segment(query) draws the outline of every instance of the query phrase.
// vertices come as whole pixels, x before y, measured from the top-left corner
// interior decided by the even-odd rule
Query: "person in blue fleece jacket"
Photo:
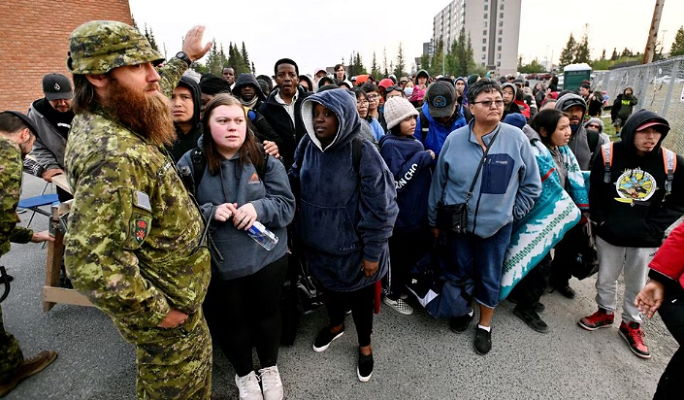
[[[385,117],[389,131],[380,141],[381,148],[380,152],[394,178],[399,212],[392,236],[389,241],[391,263],[390,268],[390,292],[383,301],[401,314],[410,315],[413,310],[401,297],[405,290],[411,265],[418,261],[428,251],[429,235],[427,220],[427,202],[432,173],[430,166],[436,155],[432,150],[425,150],[422,144],[414,138],[417,111],[406,98],[392,97],[385,104]]]
[[[241,397],[247,399],[262,398],[261,380],[265,398],[283,398],[283,388],[277,365],[281,329],[280,294],[287,274],[287,226],[294,218],[295,202],[283,163],[273,157],[265,155],[252,131],[247,128],[248,116],[239,100],[227,94],[218,94],[206,106],[203,116],[203,134],[198,143],[207,162],[203,172],[194,170],[192,149],[179,160],[179,168],[189,168],[197,184],[196,198],[210,230],[213,243],[222,257],[212,254],[212,277],[203,307],[214,340],[221,348],[236,372],[235,381]],[[257,219],[280,239],[273,249],[267,251],[245,232]],[[257,377],[252,360],[252,346],[256,348],[261,367]]]
[[[476,353],[483,355],[491,350],[491,323],[494,310],[498,304],[505,251],[510,243],[513,221],[520,219],[532,209],[541,191],[541,182],[538,166],[529,141],[520,129],[500,122],[503,111],[503,98],[500,86],[494,80],[482,79],[469,87],[469,107],[474,117],[469,126],[458,129],[447,137],[437,162],[430,191],[428,214],[430,226],[435,227],[438,201],[450,205],[465,203],[478,167],[482,161],[482,168],[468,203],[467,233],[456,235],[445,231],[452,243],[455,267],[454,275],[459,282],[470,279],[474,282],[473,298],[479,303],[480,317],[475,339]],[[453,317],[450,322],[451,330],[457,333],[464,333],[473,317],[473,310],[467,314]],[[482,160],[484,151],[491,146],[486,159]],[[436,229],[432,230],[436,237],[440,232]]]
[[[325,351],[333,340],[343,334],[345,312],[351,308],[359,343],[359,358],[356,372],[360,381],[367,382],[371,377],[373,366],[371,339],[375,285],[387,272],[389,259],[388,243],[398,212],[396,193],[392,176],[374,145],[367,140],[359,138],[361,124],[353,94],[345,90],[329,90],[309,96],[304,103],[301,111],[307,134],[301,141],[295,154],[295,161],[289,173],[292,185],[298,198],[298,234],[303,246],[303,252],[313,275],[323,288],[326,307],[330,321],[329,326],[322,329],[312,345],[316,352]],[[360,140],[360,158],[358,168],[354,161],[354,140]]]

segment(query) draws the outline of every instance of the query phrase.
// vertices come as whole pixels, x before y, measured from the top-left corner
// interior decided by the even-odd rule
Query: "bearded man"
[[[66,173],[74,195],[65,242],[66,269],[74,287],[111,318],[124,339],[135,345],[137,364],[137,398],[142,399],[209,399],[211,395],[212,348],[210,336],[201,308],[210,280],[210,260],[203,236],[204,224],[197,208],[186,191],[164,146],[174,142],[175,132],[168,99],[160,91],[170,95],[186,69],[209,50],[210,44],[202,46],[203,27],[194,27],[185,37],[183,49],[158,72],[154,67],[164,59],[138,31],[123,23],[112,21],[92,21],[79,26],[70,35],[70,56],[66,64],[73,75],[75,91],[72,109],[75,114],[66,148]]]

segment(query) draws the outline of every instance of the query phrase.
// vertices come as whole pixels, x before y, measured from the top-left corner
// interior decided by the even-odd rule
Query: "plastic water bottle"
[[[252,225],[247,231],[247,234],[252,238],[266,250],[271,251],[278,243],[279,239],[274,233],[267,229],[264,225],[257,221],[255,221]]]

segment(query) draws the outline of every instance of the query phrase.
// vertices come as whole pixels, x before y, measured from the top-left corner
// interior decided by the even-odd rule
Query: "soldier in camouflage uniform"
[[[27,117],[20,113],[7,111],[0,113],[0,192],[2,196],[0,200],[0,258],[10,250],[10,242],[20,243],[37,242],[42,242],[53,239],[46,232],[34,233],[32,230],[16,226],[19,221],[16,210],[19,199],[22,174],[23,158],[30,152],[36,137],[36,129]],[[22,352],[16,339],[4,329],[1,305],[0,308],[0,397],[6,395],[22,380],[41,371],[55,360],[57,353],[53,351],[44,351],[29,359],[24,359]],[[0,288],[5,289],[3,284]]]
[[[200,213],[186,191],[164,146],[173,136],[155,135],[156,129],[146,129],[148,121],[133,120],[125,114],[126,101],[115,97],[125,90],[143,98],[143,105],[160,101],[159,82],[168,96],[191,62],[202,57],[211,45],[201,46],[203,27],[195,27],[188,32],[181,51],[157,72],[154,68],[163,58],[138,31],[123,23],[111,21],[93,21],[76,28],[70,36],[70,56],[67,63],[75,82],[74,117],[67,145],[65,159],[67,176],[74,195],[65,242],[66,269],[74,287],[111,318],[124,339],[135,345],[137,365],[137,395],[139,399],[210,399],[211,392],[212,349],[210,336],[201,308],[210,280],[210,258],[203,239],[204,224]],[[168,101],[164,98],[163,107],[143,118],[168,123],[175,136]]]

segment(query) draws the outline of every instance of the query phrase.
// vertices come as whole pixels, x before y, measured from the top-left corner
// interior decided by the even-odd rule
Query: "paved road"
[[[473,349],[474,330],[459,336],[451,333],[445,322],[434,320],[421,309],[411,316],[402,316],[384,306],[375,320],[374,351],[376,366],[372,380],[365,384],[358,382],[355,372],[356,342],[351,317],[347,321],[348,331],[323,354],[313,353],[311,343],[317,331],[325,322],[324,311],[303,318],[295,346],[281,349],[279,365],[288,399],[621,399],[651,399],[660,375],[676,348],[676,343],[669,335],[658,317],[648,324],[646,340],[651,346],[653,360],[643,361],[633,355],[619,336],[616,327],[588,333],[577,326],[576,320],[595,310],[593,278],[583,282],[572,281],[580,296],[571,302],[554,293],[545,295],[542,300],[548,308],[543,317],[553,329],[545,335],[534,332],[512,314],[512,305],[505,301],[494,316],[493,349],[486,357],[477,356]],[[96,309],[59,304],[48,314],[42,313],[41,290],[44,279],[45,251],[37,244],[13,245],[12,251],[1,261],[15,277],[10,297],[2,304],[6,328],[18,338],[26,355],[30,356],[43,349],[55,349],[60,353],[56,362],[42,373],[24,382],[8,396],[7,400],[34,400],[43,399],[73,400],[134,399],[135,371],[133,348],[123,341],[108,318]],[[214,399],[237,399],[237,393],[233,381],[234,372],[223,355],[215,351],[213,389]],[[42,190],[42,181],[25,175],[24,196],[34,195]],[[46,218],[38,215],[31,227],[43,229],[46,225]]]

